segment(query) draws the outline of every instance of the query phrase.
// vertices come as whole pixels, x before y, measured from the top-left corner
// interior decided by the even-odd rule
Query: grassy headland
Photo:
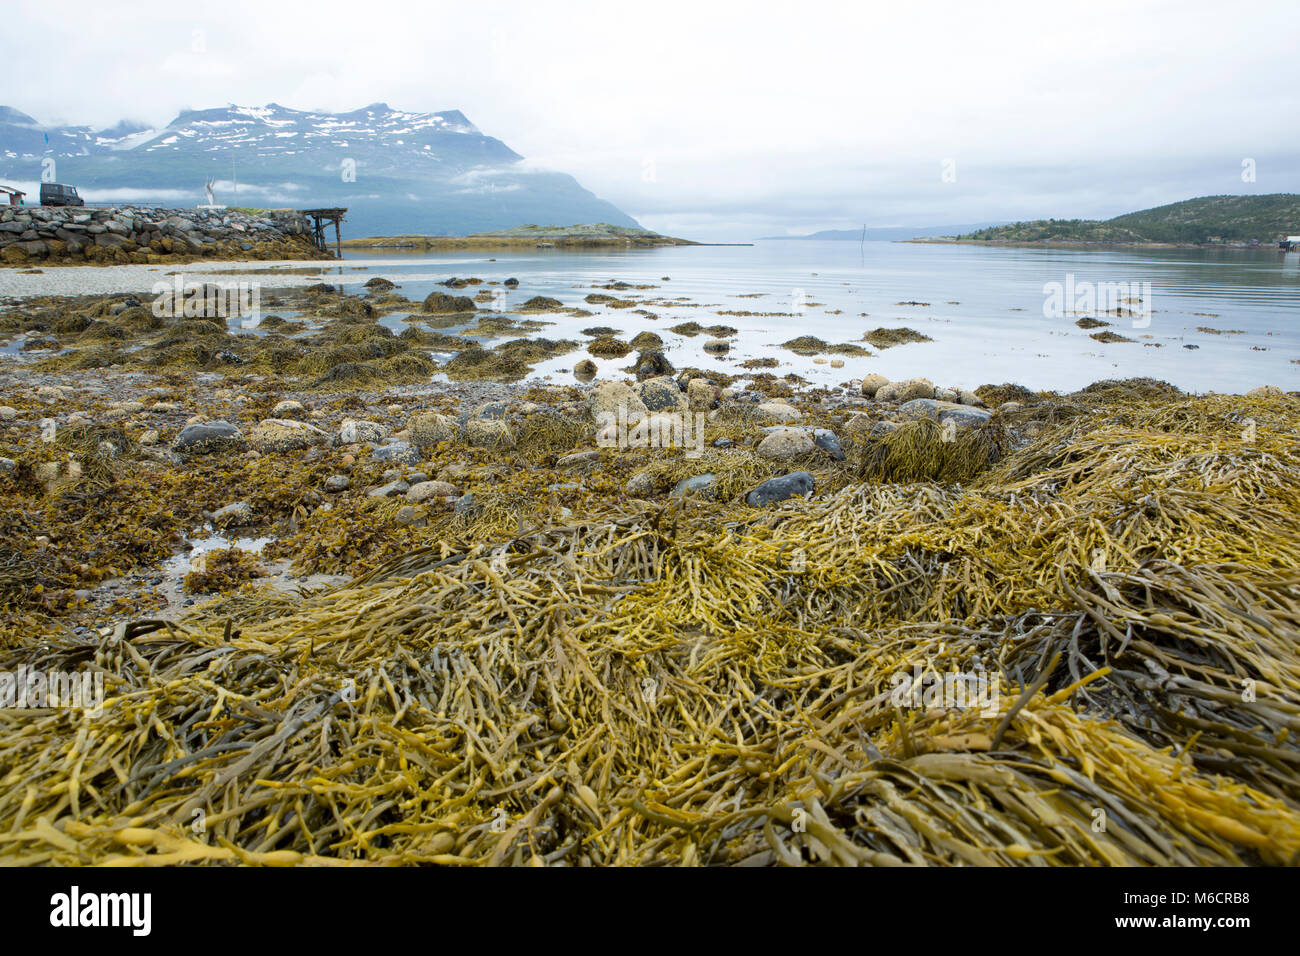
[[[1300,231],[1300,194],[1279,193],[1261,196],[1237,196],[1225,195],[1197,198],[1130,213],[1107,220],[1055,219],[1026,221],[980,230],[955,237],[958,242],[981,242],[1051,244],[1101,243],[1110,244],[1176,244],[1275,243],[1280,237]]]
[[[627,246],[662,246],[697,245],[693,241],[656,234],[649,230],[600,223],[563,226],[541,226],[530,224],[503,230],[471,234],[467,236],[436,236],[408,235],[351,239],[341,243],[346,248],[486,249],[491,248],[535,248],[542,244],[560,247]]]

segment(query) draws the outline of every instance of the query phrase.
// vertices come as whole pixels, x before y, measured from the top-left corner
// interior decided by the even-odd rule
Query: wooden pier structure
[[[347,208],[322,208],[316,209],[301,210],[302,214],[311,219],[313,224],[313,243],[323,252],[329,253],[325,232],[326,228],[332,223],[335,231],[335,258],[341,258],[341,238],[340,223],[344,220]]]

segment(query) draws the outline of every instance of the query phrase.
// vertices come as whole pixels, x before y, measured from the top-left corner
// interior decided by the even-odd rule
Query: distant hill
[[[295,110],[274,103],[255,107],[234,106],[183,112],[161,130],[126,121],[99,131],[87,126],[48,126],[13,108],[0,106],[0,182],[33,190],[48,160],[55,162],[55,181],[74,185],[89,202],[140,202],[174,206],[204,203],[204,180],[214,177],[218,202],[241,207],[348,207],[344,235],[367,236],[407,233],[458,235],[539,222],[605,222],[635,228],[639,223],[565,174],[531,168],[501,140],[485,135],[459,110],[429,113],[398,110],[381,102],[343,113]]]
[[[952,236],[962,232],[978,230],[1003,224],[984,222],[978,223],[923,227],[908,226],[892,227],[868,227],[865,231],[865,239],[875,241],[889,241],[916,238],[947,236]],[[794,235],[761,237],[760,241],[775,240],[846,240],[861,241],[864,237],[864,230],[860,228],[837,230],[823,230],[807,235]]]
[[[983,229],[956,236],[963,241],[1038,242],[1158,243],[1195,243],[1257,241],[1271,244],[1283,236],[1300,233],[1300,195],[1281,193],[1259,196],[1216,196],[1196,198],[1123,215],[1107,220],[1035,220]]]
[[[529,224],[508,229],[475,233],[468,236],[428,235],[401,235],[350,239],[343,242],[343,246],[355,249],[409,248],[420,249],[476,249],[562,247],[649,247],[699,244],[688,240],[666,236],[638,227],[626,227],[602,223],[562,226]]]

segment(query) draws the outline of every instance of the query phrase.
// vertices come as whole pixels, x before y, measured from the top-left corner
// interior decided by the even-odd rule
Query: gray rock
[[[224,527],[244,525],[251,523],[253,518],[253,509],[248,501],[239,501],[220,508],[212,516],[213,524],[219,527]]]
[[[410,443],[402,441],[395,441],[372,449],[371,454],[371,460],[378,462],[394,462],[406,464],[417,464],[420,459],[419,453]]]
[[[600,459],[600,452],[595,450],[576,453],[564,456],[558,459],[555,466],[558,470],[579,470],[593,467]]]
[[[675,485],[669,497],[679,498],[693,494],[697,494],[707,497],[713,497],[716,484],[716,476],[710,472],[702,475],[682,479]]]
[[[0,474],[10,474],[14,472],[16,468],[16,464],[15,460],[8,458],[0,458]]]
[[[875,423],[871,428],[869,433],[869,437],[876,438],[886,435],[896,430],[900,427],[898,423],[891,421],[883,420]]]
[[[959,427],[983,424],[991,417],[991,413],[986,410],[964,405],[932,399],[918,398],[906,402],[899,406],[899,413],[912,418],[930,418],[944,423],[952,421]]]
[[[324,484],[324,491],[331,493],[339,493],[347,490],[350,486],[351,482],[349,476],[340,474],[336,474],[327,478]]]
[[[400,526],[416,526],[423,525],[425,521],[424,513],[423,509],[416,506],[408,504],[401,507],[396,514],[394,518],[395,522]]]
[[[643,472],[635,475],[626,483],[625,490],[630,494],[641,496],[653,493],[655,489],[655,483],[653,477],[648,473]]]
[[[808,497],[815,489],[815,480],[809,472],[798,471],[764,481],[746,496],[746,503],[752,507],[759,507],[784,500],[794,496]]]
[[[823,428],[814,428],[812,432],[813,440],[817,447],[825,451],[838,461],[842,461],[845,457],[838,437],[833,431]]]
[[[372,489],[368,492],[368,496],[374,498],[385,497],[393,497],[406,494],[410,487],[407,482],[399,479],[382,486]]]
[[[464,495],[457,499],[454,505],[454,511],[457,515],[466,516],[471,514],[476,510],[476,505],[473,492]]]
[[[243,433],[235,426],[222,420],[189,425],[183,428],[173,443],[172,450],[184,454],[204,454],[240,446],[244,441]]]
[[[338,435],[338,439],[341,444],[349,444],[365,442],[374,443],[381,442],[388,435],[388,428],[374,421],[346,419],[342,422]]]
[[[671,378],[664,376],[644,380],[638,387],[640,398],[649,411],[686,409],[687,401],[686,397]]]
[[[437,497],[452,497],[457,495],[457,490],[455,486],[449,483],[435,480],[416,483],[410,485],[406,493],[407,501],[414,503],[421,503]]]
[[[815,446],[814,440],[802,429],[794,428],[781,428],[769,434],[761,440],[756,450],[759,456],[771,459],[779,459],[792,457],[810,452]]]

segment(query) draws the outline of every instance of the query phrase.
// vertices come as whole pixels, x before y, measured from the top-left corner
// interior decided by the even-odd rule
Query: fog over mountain
[[[228,205],[250,207],[347,207],[349,235],[415,233],[456,234],[515,226],[524,222],[604,222],[634,226],[636,221],[581,187],[570,175],[527,168],[522,158],[500,140],[484,134],[459,110],[425,113],[396,110],[381,102],[344,113],[294,110],[274,103],[261,107],[231,107],[183,112],[160,130],[125,120],[98,131],[90,126],[44,126],[12,107],[0,107],[0,150],[8,176],[35,192],[43,164],[53,160],[56,180],[75,184],[87,200],[194,204],[205,200],[204,182],[213,178],[218,200]]]

